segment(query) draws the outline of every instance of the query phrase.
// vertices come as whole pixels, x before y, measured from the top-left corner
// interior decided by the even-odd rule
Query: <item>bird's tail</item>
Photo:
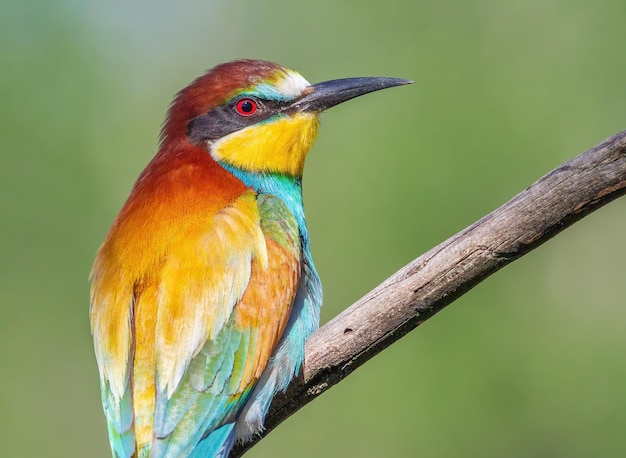
[[[222,426],[219,428],[213,431],[205,438],[200,441],[194,448],[188,458],[227,458],[234,444],[236,434],[235,423],[231,423]]]

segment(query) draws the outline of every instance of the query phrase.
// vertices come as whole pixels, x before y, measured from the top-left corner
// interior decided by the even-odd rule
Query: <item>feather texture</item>
[[[158,457],[192,456],[202,449],[218,450],[234,440],[236,421],[284,333],[300,286],[304,243],[309,246],[304,222],[299,178],[280,174],[258,174],[260,182],[246,182],[225,163],[218,163],[201,146],[175,142],[165,145],[141,175],[97,255],[92,272],[91,319],[112,448],[117,457],[145,456]],[[305,153],[315,134],[304,134],[304,141],[283,151],[284,158]],[[317,120],[306,117],[299,121],[316,130]],[[291,122],[283,131],[295,136],[298,127]],[[276,387],[267,385],[270,400]],[[265,412],[255,420],[259,429]]]
[[[297,73],[270,62],[243,60],[219,65],[179,92],[169,110],[162,132],[160,149],[138,179],[97,254],[91,273],[90,319],[112,454],[121,458],[226,457],[236,440],[246,440],[261,431],[273,395],[286,388],[303,363],[305,341],[318,325],[322,297],[321,284],[312,262],[302,200],[301,176],[307,154],[317,134],[319,112],[358,95],[395,85],[406,84],[406,79],[360,78],[331,81],[312,86]]]
[[[92,274],[92,321],[95,341],[109,343],[99,358],[104,387],[116,385],[124,388],[103,390],[111,394],[103,401],[112,413],[110,426],[120,445],[115,452],[120,456],[131,456],[124,450],[133,449],[133,443],[119,439],[133,428],[137,449],[151,447],[151,456],[185,456],[201,438],[217,426],[233,420],[262,373],[285,328],[297,290],[301,269],[301,235],[296,217],[282,200],[270,194],[258,194],[246,186],[233,182],[232,192],[221,208],[209,205],[195,205],[191,195],[212,191],[216,177],[202,181],[203,167],[213,167],[210,156],[203,153],[204,162],[157,167],[140,179],[135,190],[99,253]],[[168,198],[154,201],[155,193],[143,191],[167,184],[173,187],[177,179],[183,193],[167,193]],[[151,221],[152,226],[130,238],[126,224],[139,221]],[[109,281],[122,275],[126,282],[127,297],[122,297],[109,289],[120,285]],[[119,262],[125,258],[119,250],[142,254],[128,266]],[[131,398],[134,417],[122,413]],[[132,317],[128,329],[112,327]],[[134,354],[129,351],[114,352],[112,348],[133,348]],[[213,170],[213,174],[228,174],[223,168]],[[119,299],[110,306],[103,298]],[[122,245],[119,238],[129,237]]]

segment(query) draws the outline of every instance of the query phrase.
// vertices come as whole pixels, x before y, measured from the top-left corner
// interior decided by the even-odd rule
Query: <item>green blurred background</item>
[[[626,4],[623,0],[573,1],[380,1],[253,2],[233,1],[123,2],[11,0],[0,5],[0,413],[2,457],[108,457],[109,453],[88,324],[88,274],[93,256],[140,170],[155,152],[160,123],[174,93],[210,66],[238,57],[266,58],[300,71],[311,82],[350,76],[383,75],[414,79],[417,84],[366,96],[324,114],[320,137],[307,162],[305,197],[314,257],[325,287],[325,322],[403,265],[501,204],[552,168],[626,127]],[[624,325],[626,198],[595,213],[534,252],[498,273],[294,416],[248,453],[249,457],[558,457],[625,456],[626,378]]]

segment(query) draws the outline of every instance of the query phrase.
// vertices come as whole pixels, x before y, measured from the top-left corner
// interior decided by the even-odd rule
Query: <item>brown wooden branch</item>
[[[555,169],[509,201],[477,222],[421,256],[397,272],[313,334],[307,343],[303,374],[289,386],[288,390],[274,399],[265,423],[266,431],[253,442],[235,448],[230,456],[235,458],[240,456],[284,420],[325,391],[342,380],[362,364],[412,330],[493,273],[537,247],[580,219],[626,192],[626,131],[623,131]]]

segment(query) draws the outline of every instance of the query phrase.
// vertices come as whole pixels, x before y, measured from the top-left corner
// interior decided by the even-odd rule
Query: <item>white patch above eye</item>
[[[284,77],[277,81],[276,86],[279,92],[288,97],[293,98],[299,97],[304,89],[310,86],[310,83],[301,75],[293,70],[285,69]]]
[[[287,69],[283,69],[276,72],[276,74],[268,81],[258,83],[242,92],[238,96],[246,95],[259,97],[268,100],[288,102],[301,96],[305,88],[310,87],[310,83],[297,72]]]

